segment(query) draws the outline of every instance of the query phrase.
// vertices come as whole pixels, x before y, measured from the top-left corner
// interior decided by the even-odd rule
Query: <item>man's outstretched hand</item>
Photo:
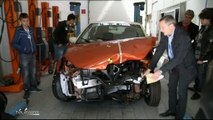
[[[152,79],[155,80],[160,79],[158,78],[162,75],[162,71],[161,70],[157,70],[157,72],[156,70],[152,76]]]
[[[147,84],[153,83],[158,81],[164,77],[162,74],[162,71],[161,70],[157,70],[153,73],[150,73],[151,70],[149,69],[145,71],[144,74],[141,74],[142,78],[144,76],[146,76]]]

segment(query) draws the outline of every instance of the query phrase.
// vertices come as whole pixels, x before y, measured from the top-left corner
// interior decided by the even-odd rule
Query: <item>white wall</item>
[[[151,33],[149,34],[152,36],[153,36],[157,35],[158,31],[157,33],[158,28],[157,30],[158,26],[158,6],[159,6],[158,2],[155,2],[153,3],[151,9],[152,7],[151,16],[151,26],[149,27],[151,27],[149,32],[147,34]],[[154,26],[156,27],[153,27]]]
[[[134,20],[134,3],[137,2],[143,2],[146,0],[113,0],[102,0],[104,1],[98,0],[94,0],[96,1],[89,1],[89,11],[90,9],[89,17],[89,21],[90,23],[100,21],[126,21],[133,22]],[[145,12],[142,12],[143,16],[145,16]]]

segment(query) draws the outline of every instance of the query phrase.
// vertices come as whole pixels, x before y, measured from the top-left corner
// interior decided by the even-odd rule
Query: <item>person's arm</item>
[[[20,51],[20,48],[21,50],[19,39],[20,41],[20,34],[18,30],[16,28],[16,31],[14,35],[12,43],[12,47],[19,51]]]
[[[212,29],[209,33],[207,40],[208,41],[206,47],[206,51],[202,59],[206,61],[206,60],[209,61],[213,60],[213,31]]]
[[[34,35],[34,31],[32,27],[30,27],[31,33],[31,38],[33,46],[34,51],[36,52],[37,50],[36,46],[36,42],[34,38],[35,38]]]
[[[151,71],[152,72],[153,72],[160,58],[166,49],[166,37],[162,35],[161,34],[161,39],[159,45],[157,47],[152,59],[151,58],[150,67],[149,67]]]

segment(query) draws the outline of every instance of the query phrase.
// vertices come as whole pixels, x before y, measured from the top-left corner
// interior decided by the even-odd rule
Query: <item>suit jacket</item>
[[[160,69],[163,72],[175,70],[179,71],[181,75],[182,74],[188,76],[195,76],[197,72],[196,69],[196,62],[194,54],[192,50],[190,37],[189,36],[184,30],[177,26],[176,27],[174,32],[174,36],[171,44],[172,44],[173,51],[174,57],[173,59],[169,60],[169,62],[163,65]],[[168,37],[163,35],[162,36],[160,42],[152,59],[150,65],[150,69],[153,71],[158,61],[166,49],[168,52]]]

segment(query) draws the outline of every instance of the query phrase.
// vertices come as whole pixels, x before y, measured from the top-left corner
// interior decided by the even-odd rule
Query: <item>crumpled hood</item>
[[[152,49],[155,44],[155,38],[153,37],[146,37],[142,38],[134,38],[128,39],[118,40],[103,42],[90,43],[84,44],[80,44],[70,45],[67,50],[67,51],[64,56],[68,61],[69,61],[76,67],[84,69],[106,69],[107,65],[112,63],[117,64],[122,63],[129,60],[143,60],[146,56]]]

